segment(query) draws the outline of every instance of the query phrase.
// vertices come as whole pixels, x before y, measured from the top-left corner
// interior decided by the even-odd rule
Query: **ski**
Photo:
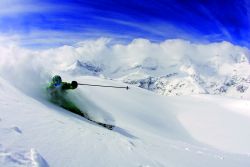
[[[82,113],[78,115],[80,115],[91,122],[92,122],[101,126],[109,130],[113,130],[115,126],[116,125],[112,125],[100,122],[93,120],[85,113],[80,112]]]
[[[116,126],[112,125],[103,123],[94,121],[92,120],[88,120],[95,123],[107,129],[112,130],[114,130],[112,129]]]

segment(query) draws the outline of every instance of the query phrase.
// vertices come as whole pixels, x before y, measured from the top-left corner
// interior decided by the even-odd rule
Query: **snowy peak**
[[[83,66],[81,62],[78,60],[72,65],[74,68],[81,68]]]
[[[71,65],[67,68],[66,68],[65,72],[73,74],[88,75],[96,75],[103,71],[103,65],[98,65],[88,61],[89,62],[81,62],[80,60],[76,60],[76,62]]]
[[[137,73],[130,73],[125,76],[120,78],[123,82],[133,84],[145,89],[147,89],[163,95],[176,95],[205,94],[213,94],[231,96],[229,97],[245,98],[250,99],[250,94],[248,89],[250,86],[250,70],[249,72],[250,66],[247,59],[244,55],[233,63],[224,63],[217,57],[214,58],[214,61],[210,61],[206,64],[201,65],[191,61],[191,60],[186,61],[181,64],[177,65],[173,73],[169,73],[166,75],[155,75],[146,71],[140,72],[140,75],[134,75]],[[172,69],[168,70],[171,71]]]

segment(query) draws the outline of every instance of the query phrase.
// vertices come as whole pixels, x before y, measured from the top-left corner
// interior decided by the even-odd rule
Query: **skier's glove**
[[[72,89],[76,89],[78,86],[78,85],[77,81],[72,81],[71,83]]]

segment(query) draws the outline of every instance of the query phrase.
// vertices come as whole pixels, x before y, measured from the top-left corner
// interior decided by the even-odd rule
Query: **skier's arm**
[[[63,83],[62,88],[63,90],[72,89],[76,89],[78,84],[77,83],[76,81],[72,81],[72,83],[63,82],[62,85]]]

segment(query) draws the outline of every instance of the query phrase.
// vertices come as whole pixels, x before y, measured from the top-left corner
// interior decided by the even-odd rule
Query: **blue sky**
[[[162,41],[166,39],[179,38],[189,40],[195,42],[200,42],[204,43],[221,41],[225,40],[240,45],[250,47],[250,3],[246,0],[142,0],[66,0],[0,0],[0,34],[9,35],[20,35],[23,41],[29,44],[45,45],[53,43],[62,44],[73,43],[87,38],[110,37],[122,41],[130,41],[135,38],[146,38],[152,41]]]

